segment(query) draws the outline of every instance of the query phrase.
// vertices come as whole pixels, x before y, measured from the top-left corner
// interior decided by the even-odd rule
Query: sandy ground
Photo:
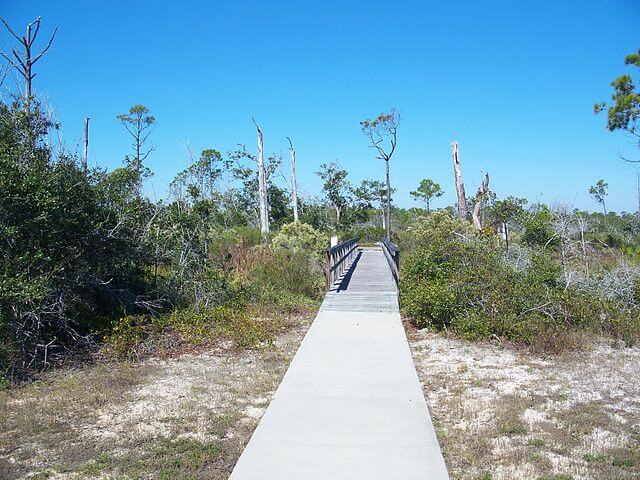
[[[640,349],[617,346],[603,339],[584,352],[542,357],[520,349],[495,343],[471,343],[408,327],[408,334],[418,374],[421,380],[452,480],[508,480],[517,479],[552,480],[589,479],[607,480],[640,478]]]
[[[293,320],[291,327],[272,344],[257,349],[238,352],[228,348],[199,354],[161,360],[155,359],[131,365],[113,363],[74,371],[61,371],[29,386],[0,393],[0,479],[43,478],[59,479],[98,478],[222,479],[227,477],[267,406],[310,324],[311,316]]]
[[[155,359],[135,364],[102,364],[79,370],[61,370],[25,387],[0,392],[0,479],[81,479],[85,478],[226,479],[266,408],[310,324],[312,315],[294,320],[287,332],[263,348],[238,352],[224,345],[215,351],[166,359]],[[495,343],[471,343],[408,327],[410,344],[452,480],[523,480],[640,479],[640,349],[616,347],[603,339],[586,352],[545,357]]]

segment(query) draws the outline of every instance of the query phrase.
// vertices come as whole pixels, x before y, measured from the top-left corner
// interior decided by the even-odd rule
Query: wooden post
[[[327,250],[326,255],[327,259],[325,268],[326,284],[326,291],[329,291],[331,287],[331,255],[330,250]]]
[[[390,175],[389,170],[390,170],[389,163],[389,158],[385,158],[386,174],[386,226],[385,224],[386,230],[386,236],[388,240],[391,240],[391,221],[390,217],[391,197]]]
[[[89,134],[89,123],[90,117],[86,117],[84,124],[84,152],[82,165],[84,173],[87,174],[88,170],[88,156]]]
[[[292,195],[293,212],[294,222],[298,222],[298,211],[297,188],[295,168],[296,157],[295,152],[291,139],[288,136],[287,138],[290,144],[291,166]]]
[[[261,232],[264,234],[268,234],[270,230],[267,197],[266,177],[264,164],[263,143],[263,133],[261,129],[257,124],[253,118],[252,119],[257,129],[258,139],[258,184],[260,219]]]
[[[467,209],[465,192],[463,183],[458,154],[458,141],[453,141],[451,145],[453,150],[453,163],[458,206],[458,210],[459,216],[462,221],[466,221],[468,216],[468,209]]]

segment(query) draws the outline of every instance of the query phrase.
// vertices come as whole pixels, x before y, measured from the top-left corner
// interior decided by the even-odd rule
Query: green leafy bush
[[[276,306],[288,311],[308,308],[320,299],[324,290],[323,275],[319,264],[315,261],[311,261],[308,255],[286,251],[273,250],[265,246],[259,246],[248,252],[241,267],[238,271],[252,296],[252,302],[259,304]]]
[[[53,160],[51,150],[42,143],[42,138],[54,125],[34,101],[29,112],[17,105],[10,107],[0,104],[0,236],[3,240],[0,244],[0,369],[15,378],[23,377],[29,369],[46,367],[67,352],[92,345],[92,334],[103,325],[97,325],[103,319],[135,303],[144,281],[143,255],[130,224],[118,221],[120,217],[118,207],[107,198],[101,184],[104,178],[99,172],[86,175],[72,157],[61,156]],[[144,211],[146,202],[136,202],[134,209]]]
[[[523,222],[522,241],[526,244],[533,247],[544,247],[552,243],[553,243],[554,237],[552,229],[553,217],[552,213],[548,208],[544,208],[526,215]]]
[[[640,331],[638,312],[619,302],[591,295],[586,292],[567,287],[559,282],[561,266],[552,256],[543,251],[531,251],[525,266],[516,269],[506,261],[504,252],[493,239],[473,237],[461,232],[456,221],[444,216],[434,215],[425,220],[405,236],[404,242],[414,244],[414,250],[403,258],[400,297],[403,310],[419,327],[429,326],[451,330],[468,339],[488,338],[493,335],[547,349],[559,348],[571,330],[587,330],[621,336],[626,339],[635,338]]]
[[[241,348],[254,346],[271,340],[283,324],[282,317],[271,316],[256,320],[257,311],[242,301],[235,301],[203,309],[178,309],[159,315],[129,315],[114,321],[109,334],[104,341],[103,355],[132,360],[137,360],[153,355],[168,355],[207,346],[221,339],[231,340],[235,346]]]
[[[300,222],[293,222],[283,226],[273,239],[271,244],[274,251],[287,253],[308,255],[320,261],[323,257],[325,251],[329,244],[327,236],[319,232],[310,225]]]

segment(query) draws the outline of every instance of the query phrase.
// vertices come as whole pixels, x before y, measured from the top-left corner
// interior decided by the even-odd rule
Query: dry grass
[[[204,353],[185,355],[176,358],[154,359],[134,364],[112,362],[78,370],[59,371],[27,386],[0,392],[0,478],[14,479],[33,478],[98,478],[221,479],[227,477],[267,406],[310,323],[312,315],[292,319],[291,326],[271,344],[258,349],[239,351],[223,347]]]
[[[452,480],[571,480],[596,479],[619,480],[640,478],[640,348],[626,348],[601,341],[580,353],[541,357],[530,352],[490,343],[471,343],[407,327],[418,374],[423,385]]]

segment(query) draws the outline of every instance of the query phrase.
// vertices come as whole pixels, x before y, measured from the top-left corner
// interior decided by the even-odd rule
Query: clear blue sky
[[[81,142],[83,117],[92,117],[90,162],[109,168],[119,166],[130,142],[115,116],[137,102],[149,106],[159,121],[153,139],[156,149],[147,164],[157,173],[148,190],[164,196],[171,177],[185,166],[185,147],[229,150],[240,142],[255,150],[254,116],[264,128],[266,152],[287,152],[286,135],[296,143],[300,189],[310,195],[318,193],[320,184],[314,173],[320,163],[336,159],[347,168],[353,181],[383,176],[383,163],[374,160],[359,129],[359,121],[396,106],[403,114],[398,151],[391,170],[398,205],[412,206],[409,194],[421,178],[431,177],[442,185],[446,193],[436,206],[454,203],[450,142],[458,139],[467,191],[473,194],[485,170],[492,175],[492,187],[501,197],[510,194],[551,203],[562,198],[580,208],[597,208],[585,190],[601,177],[610,183],[610,209],[635,211],[635,169],[619,161],[617,153],[640,157],[627,137],[605,131],[605,119],[592,113],[593,102],[610,98],[610,81],[626,70],[623,56],[640,48],[640,4],[637,0],[497,1],[302,2],[251,1],[201,2],[0,0],[0,15],[17,28],[39,15],[43,17],[43,37],[58,25],[59,34],[47,57],[37,65],[36,92],[47,98],[62,126],[62,140],[75,151]],[[4,51],[14,44],[7,33],[0,33],[0,46]]]

